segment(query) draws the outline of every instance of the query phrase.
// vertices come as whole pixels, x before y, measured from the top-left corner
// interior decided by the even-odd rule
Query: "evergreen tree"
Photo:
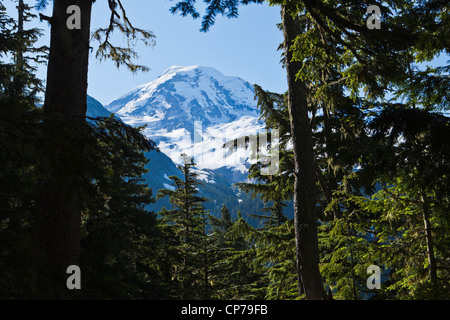
[[[31,281],[31,273],[29,268],[33,261],[32,242],[31,234],[33,226],[32,215],[34,204],[34,193],[36,189],[36,165],[40,152],[39,146],[42,133],[40,127],[41,115],[35,104],[38,100],[38,93],[41,87],[40,82],[33,73],[33,68],[23,68],[19,66],[19,59],[13,59],[19,52],[23,54],[22,64],[29,64],[26,54],[34,51],[32,47],[40,33],[35,29],[27,30],[23,29],[19,31],[16,21],[7,15],[2,1],[0,4],[0,175],[0,298],[9,299],[32,297],[30,285]],[[23,15],[28,8],[21,8]]]
[[[24,23],[33,16],[22,0],[18,0],[18,21],[8,17],[0,1],[0,296],[5,298],[188,299],[327,299],[330,291],[335,299],[447,299],[449,270],[449,164],[446,155],[450,153],[448,107],[449,66],[419,68],[417,64],[449,50],[448,34],[450,25],[447,4],[441,1],[404,2],[399,0],[380,5],[382,30],[369,30],[366,25],[368,4],[360,1],[268,1],[282,7],[283,54],[290,88],[286,94],[271,93],[255,85],[259,108],[268,128],[280,130],[279,174],[268,176],[260,173],[268,165],[260,161],[250,168],[251,183],[238,184],[239,188],[264,202],[265,208],[252,214],[263,222],[261,228],[252,227],[238,210],[235,222],[224,205],[218,218],[211,216],[198,192],[199,181],[192,160],[186,157],[180,169],[185,179],[172,176],[172,188],[159,190],[158,198],[168,196],[172,207],[161,211],[159,217],[145,208],[153,201],[151,191],[141,180],[147,161],[143,152],[156,148],[140,132],[113,118],[86,119],[86,77],[91,1],[76,1],[82,10],[82,30],[66,31],[66,4],[55,0],[53,17],[40,16],[51,23],[52,33],[46,100],[43,110],[35,107],[41,85],[34,75],[33,63],[42,59],[42,49],[34,48],[39,30],[26,30]],[[110,0],[110,27],[94,31],[94,38],[100,41],[97,58],[109,58],[133,71],[146,69],[130,62],[137,55],[130,47],[120,48],[110,44],[110,34],[118,28],[130,39],[141,37],[150,45],[154,34],[134,27],[130,22],[120,0]],[[263,1],[215,1],[208,1],[202,28],[206,32],[218,14],[236,18],[239,5]],[[67,264],[80,264],[83,276],[83,291],[68,292],[65,287]],[[366,267],[372,263],[384,269],[382,289],[375,293],[366,287]],[[199,16],[192,1],[179,1],[172,11]],[[293,200],[297,210],[293,221],[285,216],[286,207]],[[78,74],[68,72],[76,67]]]
[[[213,229],[212,232],[218,234],[224,235],[227,231],[228,229],[233,223],[229,209],[224,204],[221,209],[221,214],[220,218],[212,217],[212,225]]]
[[[37,267],[35,281],[38,286],[46,286],[38,275],[45,273],[55,278],[55,283],[65,284],[65,270],[70,265],[78,265],[80,253],[82,200],[81,195],[84,157],[87,98],[87,83],[91,30],[91,13],[93,1],[78,0],[71,3],[79,9],[79,29],[68,29],[67,24],[67,2],[62,0],[53,0],[53,17],[47,17],[40,13],[41,19],[47,20],[51,27],[51,35],[44,105],[43,110],[44,116],[43,123],[45,136],[42,140],[42,157],[38,164],[39,178],[35,210],[35,239]],[[119,29],[128,40],[143,38],[146,44],[151,44],[145,40],[153,39],[153,34],[134,27],[127,18],[125,10],[120,0],[109,0],[108,4],[111,11],[110,26],[106,29],[97,30],[94,37],[102,42],[97,52],[101,58],[110,58],[119,65],[125,64],[133,71],[137,71],[131,60],[135,56],[129,46],[123,50],[112,45],[109,36],[114,29]],[[47,1],[39,0],[38,9],[47,6]],[[105,33],[104,40],[98,35]]]
[[[147,211],[146,207],[153,202],[151,190],[143,182],[142,175],[148,171],[144,168],[148,161],[144,152],[154,148],[154,144],[149,141],[136,130],[111,117],[93,120],[91,142],[87,144],[85,157],[91,170],[88,181],[84,188],[86,193],[83,197],[84,208],[82,214],[81,266],[83,270],[85,284],[81,294],[83,298],[106,299],[154,299],[169,298],[169,293],[163,283],[164,275],[159,272],[163,261],[160,243],[165,242],[163,232],[158,227],[155,213]]]
[[[37,17],[31,12],[31,8],[20,0],[17,7],[18,11],[18,22],[13,18],[6,15],[5,8],[0,1],[0,22],[1,26],[0,51],[5,58],[12,57],[10,61],[2,61],[0,72],[2,80],[0,90],[2,96],[17,97],[25,98],[34,103],[38,103],[38,94],[43,92],[43,87],[41,81],[35,76],[36,64],[45,62],[47,50],[46,46],[40,47],[35,46],[38,39],[42,34],[40,30],[36,28],[30,29],[25,29],[25,23]]]
[[[382,30],[372,30],[368,28],[365,14],[370,4],[358,1],[349,1],[344,5],[340,0],[324,2],[304,0],[292,1],[269,1],[270,4],[281,5],[284,37],[284,61],[288,76],[288,108],[290,115],[294,154],[296,185],[294,206],[296,206],[296,232],[298,249],[299,279],[304,274],[309,283],[303,283],[308,298],[321,299],[325,297],[317,267],[318,255],[315,227],[314,198],[315,180],[311,172],[315,172],[326,203],[333,203],[333,192],[342,178],[364,149],[352,154],[341,149],[344,144],[335,142],[346,140],[343,134],[337,141],[331,136],[333,123],[329,115],[344,98],[341,92],[346,89],[352,93],[352,98],[362,106],[379,106],[386,93],[393,90],[410,100],[409,106],[415,107],[415,102],[421,100],[430,108],[432,103],[445,104],[446,96],[441,89],[445,91],[446,77],[437,76],[430,70],[418,73],[412,72],[412,63],[428,60],[444,50],[448,51],[449,45],[447,34],[449,22],[448,9],[442,1],[424,1],[417,3],[401,1],[392,1],[387,4],[380,4]],[[311,131],[308,116],[308,104],[312,105],[313,114],[322,104],[324,133],[321,139],[326,139],[326,149],[333,151],[335,159],[322,158],[330,164],[326,173],[330,173],[333,167],[339,170],[339,176],[324,175],[312,152]],[[207,8],[207,14],[203,19],[203,30],[207,32],[217,14],[225,14],[233,12],[232,17],[237,16],[237,7],[245,2],[237,1],[213,1]],[[198,17],[192,1],[182,1],[172,10]],[[363,132],[364,124],[352,121],[351,114],[347,114],[349,123],[357,124],[350,133]],[[358,140],[358,145],[374,148],[365,138]],[[358,101],[359,93],[362,88],[365,94],[364,102]],[[358,112],[352,112],[356,119],[364,119]],[[368,183],[370,179],[360,179],[357,183]],[[436,89],[432,88],[431,83],[440,84]],[[334,160],[344,160],[349,161],[339,163]],[[307,243],[308,247],[300,247]],[[347,99],[349,105],[353,104]]]
[[[420,298],[446,299],[448,257],[447,236],[444,231],[448,226],[448,215],[443,214],[447,209],[448,202],[449,164],[444,155],[449,151],[448,141],[443,137],[449,134],[449,119],[442,114],[418,108],[412,109],[404,107],[386,108],[370,125],[375,130],[374,140],[390,151],[390,157],[382,159],[379,155],[372,155],[370,165],[380,179],[381,190],[373,196],[364,208],[379,215],[374,222],[374,232],[383,247],[392,249],[390,256],[383,259],[392,261],[391,287],[402,288],[406,291],[399,290],[398,294],[403,297],[409,295]],[[398,267],[398,260],[408,260],[412,263],[402,267]],[[404,283],[405,279],[409,279],[408,285]]]
[[[55,276],[55,283],[61,283],[61,290],[65,287],[64,274],[69,265],[79,265],[79,261],[81,233],[81,212],[82,208],[80,190],[80,180],[84,149],[84,141],[83,132],[86,125],[85,120],[87,105],[87,84],[88,58],[90,30],[91,1],[76,1],[72,3],[80,8],[80,22],[83,27],[79,30],[68,30],[67,25],[67,2],[55,0],[53,4],[53,15],[49,20],[51,27],[51,35],[45,95],[45,100],[43,108],[44,120],[43,156],[40,160],[38,168],[40,177],[35,210],[35,238],[37,266],[36,283],[41,279],[37,275],[44,272]],[[59,137],[66,137],[65,141]]]
[[[211,262],[210,259],[210,241],[207,235],[207,228],[209,224],[209,213],[202,204],[207,200],[197,195],[198,187],[201,183],[198,179],[198,175],[194,170],[195,163],[185,155],[182,155],[184,163],[179,168],[183,174],[184,180],[176,176],[171,176],[173,189],[160,189],[156,198],[169,197],[169,201],[173,207],[169,209],[163,208],[159,214],[161,217],[161,222],[168,225],[173,230],[172,233],[176,236],[178,243],[177,249],[179,260],[173,267],[173,278],[177,280],[180,286],[179,298],[184,299],[206,299],[210,298],[210,286],[209,271]]]
[[[247,258],[252,255],[249,250],[250,246],[243,235],[232,235],[232,229],[236,227],[234,226],[244,220],[239,210],[237,213],[237,220],[233,221],[227,207],[223,206],[221,212],[221,218],[216,218],[211,215],[212,231],[209,237],[212,243],[211,258],[213,262],[211,268],[212,297],[218,299],[229,299],[233,300],[238,299],[257,300],[263,298],[265,289],[262,283],[262,277],[261,273],[253,271]]]
[[[91,119],[75,131],[64,130],[47,119],[43,127],[42,110],[34,106],[38,101],[37,93],[42,87],[33,72],[32,62],[38,62],[46,55],[42,48],[35,48],[34,44],[40,34],[38,29],[26,30],[23,23],[36,16],[29,13],[30,8],[19,0],[19,21],[15,21],[6,15],[2,3],[0,8],[1,48],[2,58],[14,57],[13,61],[1,60],[0,103],[1,107],[0,128],[1,168],[0,199],[2,206],[0,215],[2,244],[0,250],[1,259],[0,268],[1,297],[6,298],[39,298],[46,297],[59,298],[72,296],[76,298],[158,298],[170,296],[170,287],[162,284],[166,279],[159,271],[164,261],[157,253],[163,254],[163,248],[156,246],[165,235],[157,226],[155,216],[144,209],[151,202],[151,191],[141,184],[140,176],[145,172],[144,166],[147,161],[142,152],[155,147],[135,130],[114,119]],[[54,147],[63,157],[59,158],[60,179],[72,174],[77,180],[77,192],[82,213],[82,248],[83,291],[70,293],[65,286],[66,273],[56,275],[42,268],[40,273],[33,270],[38,256],[33,250],[35,243],[31,234],[43,232],[34,226],[33,214],[36,210],[36,194],[39,188],[38,180],[48,178],[49,171],[36,170],[42,159],[42,146],[49,135],[53,136]],[[85,147],[84,151],[72,149],[81,141]],[[89,277],[94,274],[104,274],[100,277]]]

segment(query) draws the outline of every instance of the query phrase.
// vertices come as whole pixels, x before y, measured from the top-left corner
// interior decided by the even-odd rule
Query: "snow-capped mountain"
[[[190,130],[189,125],[200,119],[206,127],[216,124],[229,123],[238,119],[245,115],[252,116],[258,116],[254,99],[253,85],[237,77],[229,77],[212,68],[196,66],[185,67],[173,66],[165,71],[162,75],[155,80],[140,86],[108,104],[106,108],[120,117],[126,122],[130,122],[137,125],[146,124],[153,130],[172,131],[180,127],[185,127]]]
[[[239,192],[232,184],[234,181],[218,170],[204,169],[195,169],[203,183],[199,188],[199,195],[210,200],[204,205],[215,215],[219,215],[221,206],[224,204],[229,208],[234,216],[239,208],[245,214],[250,211],[255,212],[262,207],[262,201],[251,199],[251,196]],[[149,160],[146,167],[149,171],[142,176],[145,182],[152,190],[155,196],[159,190],[164,188],[168,189],[172,188],[170,176],[176,176],[183,178],[182,174],[175,163],[164,152],[156,150],[144,153]],[[97,117],[109,117],[111,112],[104,108],[101,103],[88,95],[87,105],[87,116],[94,118]],[[162,207],[171,208],[167,198],[163,198],[150,205],[148,209],[158,213]]]
[[[250,156],[246,150],[238,150],[232,153],[223,148],[225,142],[244,136],[254,136],[264,128],[264,124],[260,121],[255,99],[253,85],[242,79],[237,77],[226,76],[220,72],[210,67],[194,66],[185,67],[173,66],[165,71],[160,77],[136,88],[106,105],[106,109],[120,117],[126,123],[133,126],[147,125],[144,134],[157,143],[159,148],[176,163],[180,163],[182,152],[194,158],[199,169],[213,169],[226,168],[245,174],[248,167]]]

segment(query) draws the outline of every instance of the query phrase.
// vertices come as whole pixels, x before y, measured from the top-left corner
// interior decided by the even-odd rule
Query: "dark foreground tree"
[[[91,29],[90,31],[92,5],[94,1],[78,0],[69,3],[63,0],[53,0],[53,15],[47,18],[41,14],[41,19],[47,20],[51,27],[51,35],[44,108],[44,135],[42,149],[42,157],[39,164],[39,185],[35,210],[35,241],[37,264],[35,283],[38,288],[47,285],[40,281],[42,273],[55,278],[55,282],[64,287],[67,267],[71,265],[79,265],[81,216],[81,187],[84,147],[84,132],[87,103],[87,79]],[[111,10],[110,26],[105,30],[107,37],[98,49],[100,57],[112,58],[118,65],[125,63],[134,72],[130,59],[135,57],[130,50],[121,50],[122,54],[117,54],[115,46],[111,45],[108,35],[116,28],[120,29],[128,39],[141,36],[145,39],[151,39],[154,35],[135,28],[129,23],[120,0],[107,1]],[[69,28],[68,21],[70,16],[67,12],[69,5],[76,6],[79,10],[75,17],[78,21],[79,28]],[[45,6],[46,1],[39,1],[38,6]]]
[[[85,160],[87,164],[87,175],[84,186],[82,218],[81,263],[83,274],[83,286],[79,296],[85,299],[158,299],[169,298],[168,285],[161,284],[167,279],[161,271],[165,253],[162,247],[167,241],[158,227],[155,214],[148,211],[148,205],[154,202],[152,191],[143,181],[142,175],[149,171],[144,167],[149,161],[144,152],[155,146],[136,130],[126,125],[115,118],[111,117],[106,119],[102,118],[93,120],[90,137],[85,146]]]
[[[449,21],[448,6],[445,1],[424,1],[417,3],[401,1],[392,1],[388,4],[379,3],[382,28],[373,30],[367,27],[367,10],[370,4],[356,0],[343,2],[339,0],[325,2],[312,0],[273,1],[269,4],[281,5],[282,11],[284,42],[284,56],[288,77],[288,107],[290,114],[295,164],[296,181],[295,186],[296,230],[298,267],[299,278],[308,281],[303,285],[308,299],[325,299],[322,282],[318,270],[317,234],[314,209],[316,202],[314,172],[321,173],[314,161],[307,105],[308,99],[312,101],[322,97],[324,117],[332,110],[334,95],[326,97],[332,87],[339,84],[352,93],[352,98],[357,98],[362,88],[366,99],[377,105],[376,98],[383,99],[388,91],[403,84],[416,86],[420,93],[407,95],[415,108],[414,102],[425,96],[439,103],[446,100],[445,90],[433,89],[431,83],[442,82],[446,83],[446,79],[425,76],[421,77],[411,76],[411,63],[432,59],[438,52],[449,51],[448,32]],[[239,5],[251,3],[260,3],[260,1],[205,1],[208,5],[202,23],[202,31],[207,31],[215,21],[215,17],[219,14],[237,18]],[[173,8],[173,12],[179,11],[184,15],[190,14],[196,19],[199,15],[194,6],[195,1],[181,1]],[[307,93],[312,84],[315,89],[314,96]],[[322,188],[327,191],[324,181],[319,180]],[[327,201],[332,200],[332,194],[326,193]],[[325,122],[325,132],[330,127]],[[427,91],[420,92],[420,88],[427,88]],[[405,90],[410,93],[416,90]]]
[[[291,2],[292,9],[282,5],[282,16],[284,43],[285,65],[287,73],[288,91],[288,105],[289,109],[294,153],[295,171],[294,203],[297,256],[297,267],[299,282],[299,294],[306,293],[307,299],[325,299],[326,297],[319,269],[319,256],[317,235],[316,200],[315,168],[312,141],[312,134],[308,115],[306,85],[304,81],[297,81],[296,77],[302,66],[302,62],[294,61],[291,47],[298,34],[298,28],[296,24],[296,6]],[[214,22],[216,14],[222,14],[232,18],[237,16],[237,9],[239,5],[251,2],[258,3],[263,1],[213,1],[207,8],[207,13],[203,19],[202,30],[206,32]],[[191,1],[182,1],[172,9],[174,13],[180,10],[183,15],[190,14],[195,18],[199,16]]]
[[[57,283],[64,287],[66,269],[71,265],[79,265],[81,218],[80,180],[82,173],[78,171],[84,149],[82,135],[87,106],[87,81],[91,7],[93,2],[79,0],[72,3],[81,9],[81,30],[69,30],[66,24],[67,18],[67,2],[55,0],[53,7],[53,15],[50,19],[51,29],[51,36],[44,109],[44,133],[42,158],[39,166],[40,180],[36,199],[35,226],[35,242],[38,265],[36,277],[36,285],[40,287],[39,280],[42,273],[52,275]],[[71,145],[61,140],[61,136],[71,140]]]
[[[42,52],[34,46],[40,34],[38,29],[26,29],[23,24],[30,16],[29,12],[30,8],[19,3],[19,22],[7,15],[2,1],[0,1],[0,299],[18,299],[26,297],[31,297],[30,288],[31,277],[30,266],[33,260],[32,246],[33,240],[31,236],[32,228],[32,217],[36,184],[36,167],[37,157],[39,153],[41,112],[35,105],[39,100],[38,93],[42,87],[41,81],[32,73],[35,69],[32,60]]]
[[[299,279],[299,292],[304,290],[307,299],[321,300],[326,297],[319,269],[319,255],[317,231],[316,205],[317,201],[315,167],[315,162],[312,141],[312,133],[308,113],[306,85],[305,81],[296,81],[296,78],[302,67],[302,62],[294,61],[291,46],[297,36],[298,30],[293,14],[286,6],[282,6],[282,13],[284,44],[285,65],[287,73],[288,89],[288,108],[290,116],[295,167],[294,206],[297,255],[297,268]],[[300,287],[301,282],[304,288]]]

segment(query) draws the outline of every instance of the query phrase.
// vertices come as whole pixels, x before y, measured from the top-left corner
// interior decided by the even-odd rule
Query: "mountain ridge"
[[[142,133],[157,143],[158,147],[176,163],[181,164],[181,155],[186,154],[193,157],[199,169],[211,169],[230,168],[229,176],[242,176],[248,169],[250,156],[241,150],[237,150],[234,154],[224,155],[223,145],[228,141],[242,137],[255,135],[266,127],[260,119],[253,85],[239,77],[225,75],[216,69],[209,67],[195,65],[186,67],[180,66],[173,66],[167,69],[155,80],[139,86],[109,103],[105,108],[114,113],[126,123],[132,126],[147,126]],[[240,171],[240,175],[235,175],[232,171]]]
[[[237,119],[244,115],[253,116],[258,116],[254,95],[254,88],[250,83],[238,77],[225,76],[219,71],[209,67],[193,66],[188,67],[172,66],[164,71],[157,79],[137,87],[106,105],[106,109],[116,114],[127,122],[146,124],[153,130],[165,129],[169,131],[178,128],[187,121],[202,121],[205,126],[228,123]],[[183,126],[190,132],[188,126]],[[163,126],[160,124],[164,120]]]
[[[240,193],[238,189],[233,186],[233,179],[228,171],[223,169],[217,170],[193,168],[203,183],[199,187],[199,196],[205,197],[208,201],[205,204],[206,209],[211,210],[212,215],[220,216],[220,210],[223,203],[229,208],[233,218],[235,218],[238,210],[241,210],[245,217],[248,212],[256,212],[264,206],[260,199],[253,200],[250,195]],[[183,176],[177,165],[170,157],[160,150],[152,150],[144,154],[150,160],[145,167],[149,171],[142,176],[145,182],[152,190],[155,197],[159,189],[165,188],[172,189],[170,176],[174,175],[183,178]],[[111,115],[111,112],[104,108],[101,103],[91,96],[88,96],[88,106],[87,113],[88,117],[107,117]],[[162,198],[147,206],[147,209],[154,212],[159,212],[163,207],[170,208],[171,206],[167,198]],[[243,173],[235,172],[241,178],[245,177]]]

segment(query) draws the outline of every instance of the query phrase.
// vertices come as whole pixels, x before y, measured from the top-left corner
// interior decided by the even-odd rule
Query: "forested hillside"
[[[15,1],[15,11],[6,11],[5,0],[0,2],[0,299],[262,300],[448,300],[450,291],[450,157],[449,88],[450,14],[447,0],[373,2],[375,15],[368,9],[371,3],[357,0],[270,0],[266,2],[280,9],[280,32],[284,39],[279,48],[288,86],[287,92],[272,92],[255,83],[253,91],[260,119],[268,131],[268,139],[255,140],[232,137],[222,147],[231,153],[257,151],[269,145],[270,154],[278,159],[276,172],[265,170],[271,166],[260,152],[246,174],[248,179],[233,185],[234,192],[261,199],[256,208],[248,206],[244,216],[238,206],[228,208],[223,200],[227,191],[208,184],[209,200],[200,193],[203,183],[193,154],[183,154],[176,171],[164,154],[155,159],[158,144],[149,138],[145,127],[133,127],[100,108],[88,110],[88,103],[95,104],[87,94],[90,51],[100,60],[109,60],[126,72],[144,72],[148,67],[137,64],[136,41],[152,46],[155,33],[133,25],[121,0],[108,0],[110,19],[106,28],[91,30],[91,10],[96,1],[72,0],[73,14],[68,13],[66,1]],[[202,32],[209,32],[220,15],[237,19],[240,7],[260,5],[264,0],[204,1],[206,10],[199,25]],[[171,13],[199,18],[201,6],[190,0],[174,1]],[[42,31],[27,28],[25,23],[38,19],[49,22],[51,37],[48,47],[37,45]],[[149,181],[168,167],[171,171],[158,191],[149,187]],[[115,31],[124,35],[126,46],[116,46],[111,35]],[[48,68],[46,79],[37,78],[36,66],[41,63]],[[52,18],[41,13],[45,6],[53,7]],[[177,110],[189,111],[177,95]],[[154,211],[148,210],[159,201],[165,203]],[[151,111],[152,101],[144,106]]]

